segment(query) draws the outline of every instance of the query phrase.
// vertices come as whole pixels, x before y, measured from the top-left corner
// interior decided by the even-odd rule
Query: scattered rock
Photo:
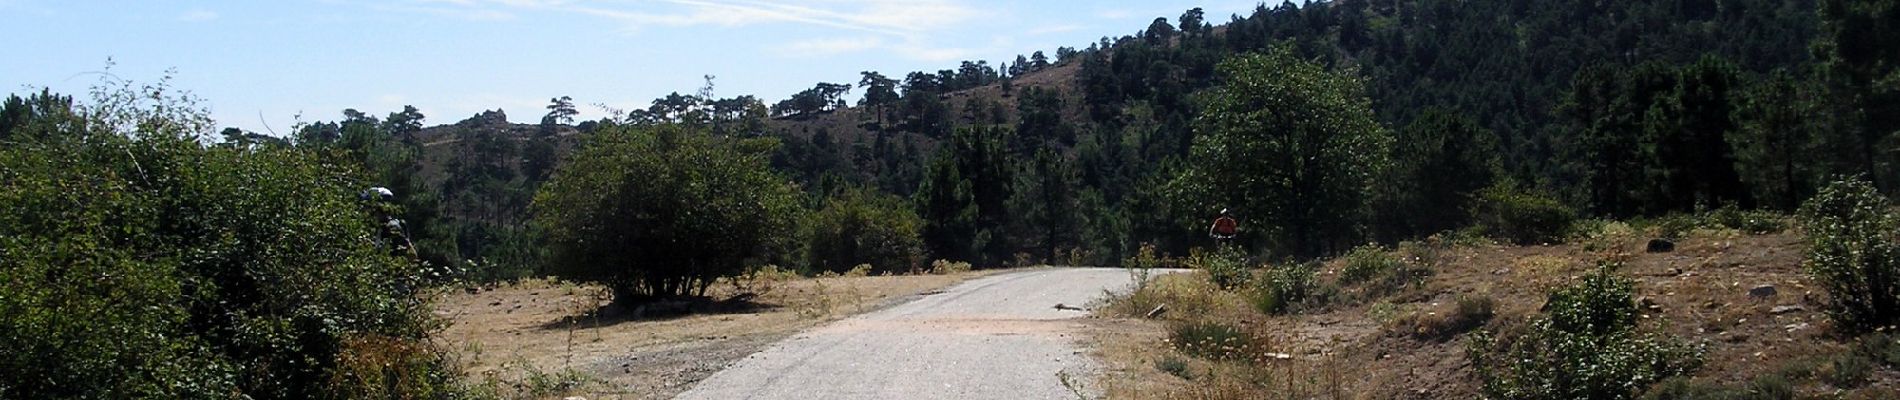
[[[1080,307],[1070,306],[1060,303],[1056,303],[1053,309],[1059,310],[1080,311],[1084,311],[1084,309]]]
[[[1777,291],[1774,285],[1761,285],[1750,289],[1748,292],[1749,297],[1759,299],[1775,296],[1777,295]]]
[[[1663,272],[1663,276],[1678,276],[1682,274],[1682,270],[1678,268],[1672,267],[1667,269]]]
[[[1810,324],[1804,322],[1800,323],[1790,324],[1784,327],[1787,332],[1793,332],[1804,329],[1810,327]]]
[[[1797,305],[1785,305],[1783,306],[1776,306],[1771,309],[1770,312],[1777,315],[1792,312],[1805,311],[1804,307]]]
[[[1638,298],[1637,303],[1642,309],[1652,311],[1661,311],[1662,307],[1654,300],[1648,296],[1645,296]]]
[[[1508,268],[1500,268],[1498,269],[1493,271],[1494,276],[1495,275],[1505,275],[1511,272]]]
[[[1646,247],[1646,251],[1650,253],[1658,253],[1673,252],[1675,248],[1675,243],[1669,240],[1658,238],[1649,241]]]

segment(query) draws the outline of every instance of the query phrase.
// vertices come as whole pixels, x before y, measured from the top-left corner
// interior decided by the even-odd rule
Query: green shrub
[[[1339,284],[1349,285],[1365,281],[1377,276],[1383,275],[1402,267],[1402,262],[1388,252],[1375,245],[1365,245],[1353,249],[1345,255],[1345,264],[1338,277]]]
[[[1571,229],[1571,225],[1576,218],[1576,212],[1553,197],[1543,194],[1524,191],[1507,184],[1500,184],[1480,192],[1476,211],[1472,214],[1477,217],[1478,226],[1488,235],[1522,245],[1554,243],[1560,242]]]
[[[1855,350],[1859,354],[1871,360],[1890,368],[1900,368],[1900,334],[1888,332],[1884,333],[1874,333],[1865,335],[1860,338]]]
[[[447,397],[454,392],[454,370],[425,339],[441,325],[419,294],[423,267],[372,242],[381,225],[355,195],[367,186],[352,163],[332,153],[276,146],[216,146],[200,140],[210,123],[188,98],[174,98],[164,84],[136,88],[130,85],[97,89],[92,105],[59,104],[61,111],[8,133],[0,149],[0,372],[0,398],[287,398],[374,392],[379,397]]]
[[[1155,361],[1156,369],[1185,380],[1192,380],[1193,376],[1186,361],[1180,358],[1172,356],[1167,356]]]
[[[1799,215],[1802,224],[1808,235],[1805,268],[1829,293],[1828,313],[1845,328],[1867,330],[1900,323],[1900,245],[1896,230],[1900,225],[1900,220],[1891,210],[1887,199],[1870,184],[1857,178],[1832,183],[1802,205]]]
[[[1315,277],[1318,263],[1290,263],[1269,268],[1255,286],[1252,301],[1256,309],[1266,314],[1285,314],[1297,311],[1304,307],[1316,306],[1322,304],[1335,294],[1336,288],[1318,286]]]
[[[1610,274],[1611,266],[1605,266],[1576,284],[1552,294],[1546,304],[1546,315],[1532,321],[1520,330],[1503,334],[1478,333],[1468,343],[1467,354],[1486,397],[1512,399],[1632,399],[1653,383],[1669,377],[1684,375],[1701,366],[1702,350],[1652,334],[1639,334],[1634,331],[1636,307],[1631,300],[1631,283]]]
[[[1401,252],[1407,256],[1402,260],[1397,254],[1372,245],[1361,246],[1352,250],[1345,255],[1344,265],[1337,280],[1338,285],[1350,287],[1357,285],[1358,299],[1363,300],[1392,293],[1408,286],[1423,284],[1425,278],[1433,274],[1430,265],[1437,262],[1438,250],[1434,245],[1407,242],[1401,244]]]
[[[540,189],[533,202],[534,222],[545,231],[550,245],[549,268],[555,275],[579,281],[598,282],[612,289],[617,302],[637,301],[641,298],[700,295],[717,279],[742,273],[748,265],[763,264],[796,252],[792,232],[800,210],[793,187],[769,169],[768,160],[775,142],[765,139],[722,138],[681,126],[665,125],[649,127],[612,126],[599,128]]]
[[[1777,233],[1786,230],[1786,217],[1770,211],[1756,210],[1743,210],[1733,205],[1728,205],[1710,212],[1703,216],[1704,224],[1711,227],[1734,229],[1746,234],[1759,235]]]
[[[862,189],[852,189],[826,200],[824,207],[809,218],[808,265],[815,271],[843,272],[860,264],[870,264],[872,272],[909,272],[921,268],[924,257],[920,231],[923,221],[914,212],[905,200],[895,196]]]
[[[1187,262],[1190,267],[1207,271],[1212,282],[1223,289],[1232,289],[1247,286],[1250,282],[1252,277],[1250,269],[1246,266],[1244,258],[1240,251],[1230,247],[1224,247],[1210,252],[1198,253],[1190,256]]]
[[[1170,341],[1176,349],[1184,354],[1211,360],[1228,360],[1247,359],[1258,350],[1250,337],[1245,331],[1230,325],[1214,322],[1187,322],[1174,325],[1171,332]]]
[[[1746,385],[1733,386],[1695,382],[1686,377],[1673,377],[1658,383],[1644,393],[1641,398],[1647,400],[1791,400],[1795,398],[1795,386],[1784,375],[1770,374],[1751,379]]]
[[[1862,355],[1851,351],[1836,355],[1816,373],[1822,380],[1837,388],[1850,389],[1858,387],[1866,383],[1871,375],[1874,368],[1873,361]]]

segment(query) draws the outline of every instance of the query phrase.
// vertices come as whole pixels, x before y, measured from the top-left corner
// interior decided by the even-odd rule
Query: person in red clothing
[[[1219,243],[1224,245],[1235,237],[1237,230],[1237,222],[1230,215],[1228,209],[1222,209],[1219,217],[1215,219],[1209,230],[1209,235]]]

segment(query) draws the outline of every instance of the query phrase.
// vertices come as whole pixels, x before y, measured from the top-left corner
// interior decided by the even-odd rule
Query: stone
[[[1756,299],[1772,297],[1777,295],[1777,290],[1775,286],[1771,285],[1759,285],[1749,290],[1748,295],[1752,298],[1758,298]]]
[[[1783,306],[1775,306],[1769,311],[1773,314],[1783,314],[1793,312],[1805,311],[1804,307],[1797,305],[1785,305]]]
[[[1150,319],[1158,317],[1163,314],[1167,311],[1166,304],[1158,305],[1147,313],[1145,317]]]
[[[1646,247],[1646,251],[1650,253],[1658,253],[1673,252],[1675,248],[1675,242],[1666,239],[1658,238],[1649,241]]]
[[[1652,311],[1661,311],[1662,308],[1655,300],[1648,296],[1643,296],[1638,299],[1637,302],[1642,309]]]

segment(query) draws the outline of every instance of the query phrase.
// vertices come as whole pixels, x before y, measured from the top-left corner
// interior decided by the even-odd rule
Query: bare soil
[[[1796,365],[1814,366],[1849,348],[1822,311],[1827,296],[1801,269],[1803,239],[1796,233],[1751,236],[1717,232],[1700,232],[1677,242],[1674,252],[1646,253],[1642,241],[1632,238],[1585,244],[1522,247],[1494,245],[1452,247],[1439,253],[1433,274],[1419,287],[1382,297],[1355,300],[1351,294],[1324,309],[1293,316],[1266,316],[1234,304],[1214,306],[1212,317],[1237,323],[1292,359],[1257,361],[1253,373],[1288,382],[1289,393],[1308,393],[1317,397],[1466,399],[1478,397],[1478,387],[1464,354],[1467,334],[1441,341],[1417,338],[1383,325],[1374,316],[1384,310],[1447,311],[1459,296],[1489,296],[1496,299],[1495,317],[1481,329],[1498,330],[1535,317],[1549,292],[1594,269],[1603,259],[1623,262],[1616,274],[1634,279],[1638,302],[1656,305],[1643,311],[1642,328],[1707,346],[1706,364],[1693,374],[1696,381],[1736,385]],[[1260,398],[1264,393],[1222,393],[1220,383],[1205,381],[1235,364],[1192,359],[1169,347],[1166,319],[1148,320],[1104,312],[1092,330],[1098,344],[1092,351],[1108,365],[1102,382],[1112,398]],[[1900,372],[1877,366],[1867,385],[1843,391],[1809,380],[1796,389],[1806,395],[1840,395],[1895,399],[1900,391]],[[1186,360],[1186,378],[1162,371],[1160,364]],[[1338,260],[1328,262],[1319,279],[1330,282],[1344,264]],[[1749,297],[1751,288],[1773,284],[1777,296]],[[1168,277],[1176,279],[1207,279],[1200,273]],[[1798,306],[1794,311],[1770,312],[1777,306]]]
[[[474,379],[494,379],[519,385],[534,385],[532,375],[572,371],[589,381],[575,389],[550,394],[583,396],[589,399],[643,399],[670,398],[735,361],[806,328],[903,301],[987,273],[977,272],[948,275],[925,275],[801,278],[752,284],[769,288],[749,306],[667,317],[635,318],[594,317],[607,302],[602,287],[536,280],[447,295],[436,312],[452,322],[440,337]],[[709,296],[720,299],[734,295],[738,289],[724,283],[715,286]]]

